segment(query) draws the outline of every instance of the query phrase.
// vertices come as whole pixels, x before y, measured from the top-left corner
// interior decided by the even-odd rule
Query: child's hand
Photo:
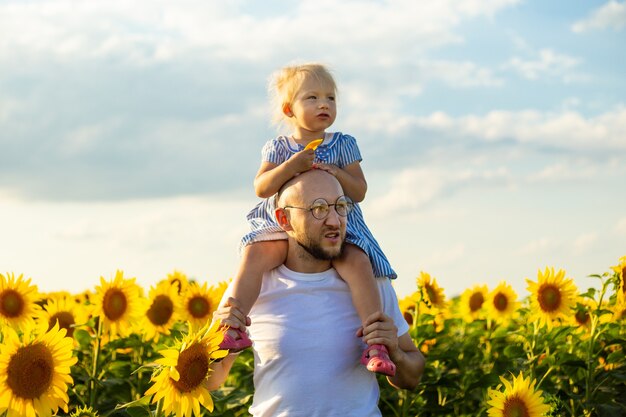
[[[289,159],[288,162],[293,169],[295,174],[298,174],[312,169],[315,156],[315,151],[311,149],[307,150],[306,149],[301,151],[294,154],[294,156]]]
[[[334,176],[336,176],[338,169],[340,169],[339,167],[333,164],[317,163],[318,164],[313,164],[313,168],[323,170],[329,173]]]

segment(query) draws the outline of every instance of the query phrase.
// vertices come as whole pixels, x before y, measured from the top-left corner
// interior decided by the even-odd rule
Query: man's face
[[[287,209],[290,222],[293,229],[290,233],[295,242],[316,259],[325,260],[331,260],[341,256],[345,244],[346,222],[347,218],[338,215],[333,205],[329,210],[327,217],[323,219],[316,219],[309,210]],[[315,200],[322,198],[330,204],[334,204],[343,193],[334,177],[327,182],[325,176],[322,181],[312,184],[296,198],[289,204],[298,207],[309,208]]]
[[[316,229],[310,228],[302,233],[296,232],[295,239],[299,246],[315,258],[321,260],[332,260],[341,256],[345,247],[345,222],[344,218],[340,218],[344,224],[344,227],[338,226],[323,225],[319,234]],[[331,207],[331,213],[329,213],[329,217],[333,215],[338,216]],[[326,219],[317,221],[323,223]]]

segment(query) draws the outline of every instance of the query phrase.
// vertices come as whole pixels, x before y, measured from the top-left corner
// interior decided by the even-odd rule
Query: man
[[[348,286],[331,267],[331,260],[341,255],[345,236],[346,214],[341,186],[333,176],[321,170],[312,170],[292,178],[279,192],[276,216],[278,223],[288,235],[288,252],[285,264],[264,276],[261,293],[248,318],[239,311],[236,300],[231,298],[216,312],[215,319],[220,319],[223,325],[243,329],[247,326],[254,344],[255,369],[254,376],[255,394],[250,412],[255,416],[359,417],[380,416],[378,405],[379,390],[375,375],[360,364],[359,356],[364,343],[385,345],[396,368],[395,376],[386,378],[394,387],[412,389],[416,387],[423,372],[425,361],[408,333],[408,326],[399,310],[396,295],[388,279],[378,279],[384,310],[369,317],[363,328],[352,303]],[[209,389],[216,389],[226,378],[236,356],[231,354],[215,365],[209,379]],[[322,197],[328,204],[327,216],[320,220],[312,215],[310,209],[312,202]]]

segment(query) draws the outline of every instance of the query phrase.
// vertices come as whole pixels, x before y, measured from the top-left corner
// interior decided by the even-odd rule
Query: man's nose
[[[341,224],[341,217],[337,212],[335,206],[333,205],[330,209],[328,214],[325,220],[327,225],[338,226]]]

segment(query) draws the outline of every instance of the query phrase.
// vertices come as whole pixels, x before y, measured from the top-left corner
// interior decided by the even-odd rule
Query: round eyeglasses
[[[292,206],[285,206],[283,209],[291,208],[309,211],[315,219],[321,220],[325,219],[330,212],[330,208],[332,205],[339,216],[346,217],[353,208],[353,203],[347,196],[340,196],[335,202],[334,204],[329,204],[325,199],[321,198],[316,199],[308,208]]]

